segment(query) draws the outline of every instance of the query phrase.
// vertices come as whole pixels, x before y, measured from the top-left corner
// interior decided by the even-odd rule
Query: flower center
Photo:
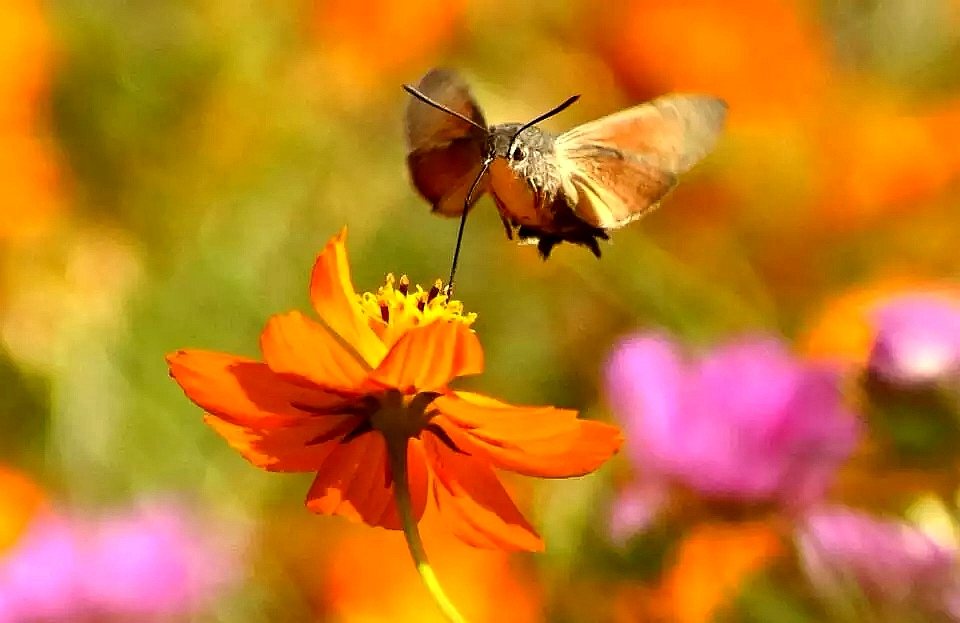
[[[433,414],[428,408],[430,404],[439,394],[434,392],[423,392],[412,395],[405,395],[396,390],[388,390],[378,399],[378,407],[370,414],[370,422],[373,428],[379,431],[388,439],[400,440],[419,436],[420,432],[428,426]]]
[[[337,427],[308,442],[309,445],[327,442],[342,436],[342,442],[348,442],[372,431],[379,431],[391,446],[396,447],[403,444],[410,438],[419,437],[422,431],[429,430],[452,449],[459,452],[461,451],[442,428],[431,421],[437,412],[429,407],[434,399],[442,394],[435,392],[421,392],[414,394],[405,394],[393,388],[380,394],[365,396],[353,402],[332,407],[317,407],[307,404],[296,402],[290,403],[296,408],[315,415],[348,415],[363,416],[359,423],[355,420],[344,422],[344,426]]]
[[[462,302],[449,299],[441,281],[437,280],[429,290],[425,290],[418,284],[412,291],[409,279],[404,274],[398,281],[393,274],[387,274],[384,286],[380,287],[376,293],[366,292],[360,296],[360,305],[371,327],[382,337],[388,332],[394,334],[438,320],[449,320],[462,322],[467,325],[472,324],[476,318],[476,313],[464,313]]]

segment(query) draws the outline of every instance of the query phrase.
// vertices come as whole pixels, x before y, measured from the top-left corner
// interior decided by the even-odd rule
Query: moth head
[[[487,140],[487,157],[503,159],[511,168],[519,174],[525,174],[529,171],[537,168],[547,154],[552,153],[554,140],[551,134],[536,127],[523,128],[521,124],[502,124],[492,128]]]
[[[524,124],[505,124],[494,129],[505,128],[505,131],[512,134],[506,149],[505,155],[512,169],[519,173],[523,173],[540,168],[545,154],[552,153],[553,139],[551,135],[534,126],[540,122],[561,112],[579,100],[580,95],[575,95],[568,98],[564,102]]]

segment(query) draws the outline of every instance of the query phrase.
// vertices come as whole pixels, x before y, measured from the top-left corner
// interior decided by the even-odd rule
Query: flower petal
[[[362,422],[358,416],[325,416],[304,418],[298,425],[263,429],[239,425],[209,414],[203,420],[227,441],[229,445],[254,465],[269,471],[292,472],[304,472],[315,471],[321,468],[331,453],[340,445],[338,439],[352,430]]]
[[[294,380],[305,379],[321,388],[343,393],[358,393],[359,387],[367,375],[368,369],[323,326],[311,320],[297,310],[285,314],[273,316],[268,322],[260,338],[260,345],[265,361],[275,373]]]
[[[433,419],[461,449],[470,454],[480,453],[496,467],[527,475],[541,477],[563,477],[580,476],[593,471],[617,452],[623,441],[623,436],[617,427],[600,422],[577,419],[577,411],[557,409],[552,407],[519,407],[500,402],[487,397],[467,392],[454,392],[435,399],[431,406],[442,413]]]
[[[381,497],[373,493],[384,489],[388,474],[386,449],[381,435],[373,433],[367,433],[348,442],[335,444],[331,453],[320,469],[307,495],[306,505],[314,513],[343,516],[353,521],[366,521],[376,514],[374,506],[378,506],[381,514],[386,505]]]
[[[311,275],[310,296],[314,308],[322,320],[363,358],[369,366],[376,367],[386,352],[386,348],[371,328],[361,311],[357,295],[352,284],[345,246],[346,227],[337,236],[332,237],[318,257]]]
[[[430,432],[422,435],[427,458],[434,474],[434,490],[440,510],[451,522],[453,532],[460,538],[476,547],[501,549],[507,551],[542,551],[544,547],[542,540],[513,503],[490,467],[480,459],[462,454],[451,449]]]
[[[307,507],[315,513],[343,516],[351,520],[391,529],[401,529],[401,524],[394,499],[394,482],[390,471],[385,439],[378,433],[370,432],[345,443],[337,443],[319,471],[307,495]],[[425,507],[427,482],[425,462],[422,449],[412,443],[407,452],[409,482],[414,516],[418,521]]]
[[[410,330],[397,341],[378,367],[370,376],[371,380],[386,386],[397,388],[403,392],[422,391],[441,389],[452,379],[458,376],[481,373],[483,366],[483,354],[481,345],[474,332],[462,322],[437,320],[427,325]]]
[[[305,417],[304,413],[293,405],[306,404],[318,408],[334,408],[343,402],[343,398],[312,388],[295,385],[284,380],[263,363],[232,355],[196,350],[181,350],[167,356],[170,373],[190,399],[204,410],[231,422],[257,427],[274,426],[295,424]]]

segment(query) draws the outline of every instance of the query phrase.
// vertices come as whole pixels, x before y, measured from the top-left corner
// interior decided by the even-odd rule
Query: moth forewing
[[[486,132],[477,126],[486,127],[483,116],[466,83],[455,71],[435,69],[427,73],[417,85],[417,89],[425,96],[445,107],[474,121],[474,125],[415,98],[408,102],[405,118],[405,131],[409,150],[407,162],[413,184],[424,198],[431,202],[434,212],[448,216],[458,216],[463,212],[468,191],[479,173],[484,155]],[[474,193],[471,204],[481,197],[485,188],[481,185]]]
[[[415,98],[411,98],[408,103],[405,116],[405,130],[408,146],[411,151],[442,147],[460,139],[468,138],[483,142],[484,134],[474,126],[452,115],[437,109]],[[417,85],[417,89],[426,96],[455,112],[472,120],[482,127],[487,127],[483,115],[468,86],[458,73],[446,69],[434,69],[427,73]]]

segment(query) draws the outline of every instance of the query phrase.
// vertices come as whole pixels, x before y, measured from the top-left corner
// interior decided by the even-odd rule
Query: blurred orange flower
[[[661,586],[663,600],[673,612],[671,619],[679,623],[706,623],[712,620],[717,611],[729,605],[743,587],[745,580],[760,570],[783,551],[783,545],[775,529],[767,523],[754,522],[742,524],[706,524],[697,527],[688,534],[681,545],[674,566],[670,569]]]
[[[626,2],[605,4],[594,18],[596,47],[612,68],[619,82],[636,98],[644,99],[673,90],[708,92],[724,98],[730,105],[732,122],[773,113],[795,114],[798,107],[819,100],[829,80],[824,37],[813,20],[804,15],[800,2],[770,2],[766,0],[686,0],[678,2],[662,2],[655,0],[630,0]]]
[[[10,0],[4,4],[4,19],[0,21],[0,87],[0,185],[4,190],[4,203],[0,211],[0,239],[37,233],[43,229],[60,206],[56,160],[50,146],[42,136],[42,114],[51,72],[52,42],[40,0]]]
[[[16,542],[42,505],[45,499],[43,492],[37,484],[19,472],[0,466],[0,553],[5,550]]]
[[[388,0],[374,0],[366,2],[354,2],[350,0],[317,0],[315,7],[316,36],[322,46],[322,53],[332,64],[339,82],[354,87],[368,87],[383,81],[383,76],[408,71],[436,56],[441,48],[454,40],[467,6],[467,0],[413,0],[401,3]]]
[[[429,490],[454,533],[472,546],[510,550],[542,550],[543,542],[510,499],[494,472],[494,467],[539,477],[571,477],[591,472],[617,451],[623,438],[616,426],[577,419],[577,412],[549,407],[516,407],[478,394],[450,390],[447,383],[459,376],[479,373],[484,365],[481,346],[470,326],[476,316],[463,313],[461,302],[448,300],[439,282],[428,291],[411,291],[407,280],[388,277],[384,288],[358,297],[351,283],[346,255],[345,230],[329,241],[315,263],[310,286],[311,299],[322,325],[295,311],[271,317],[259,341],[265,363],[222,353],[184,350],[168,356],[170,371],[190,399],[207,411],[206,422],[253,464],[272,471],[318,472],[307,498],[307,507],[316,513],[340,515],[375,526],[400,528],[389,458],[405,451],[415,518],[422,516]]]
[[[960,180],[960,154],[954,147],[960,140],[960,98],[914,111],[899,110],[887,103],[897,94],[880,93],[870,97],[863,97],[860,106],[840,106],[825,117],[818,138],[819,149],[814,159],[818,174],[812,178],[817,187],[820,214],[827,222],[842,229],[863,223],[898,208],[915,209],[916,203],[933,198]]]
[[[431,599],[410,562],[406,544],[398,533],[381,532],[376,534],[348,534],[327,547],[330,554],[323,564],[324,573],[321,589],[324,611],[331,611],[338,621],[346,623],[404,622],[415,623],[439,623],[447,620],[432,604]],[[509,603],[509,622],[514,623],[534,623],[540,620],[541,600],[536,586],[511,560],[505,552],[473,549],[441,529],[437,529],[444,518],[429,510],[423,520],[432,562],[445,580],[445,585],[466,619],[477,623],[505,621],[504,606]],[[369,586],[379,586],[376,599],[371,599]],[[356,578],[364,578],[364,582],[358,583]]]
[[[741,523],[709,523],[698,525],[686,534],[678,549],[674,563],[656,589],[629,587],[623,590],[615,601],[616,621],[660,621],[672,623],[710,623],[724,607],[729,607],[742,589],[747,580],[784,552],[784,543],[774,525],[758,521]]]

